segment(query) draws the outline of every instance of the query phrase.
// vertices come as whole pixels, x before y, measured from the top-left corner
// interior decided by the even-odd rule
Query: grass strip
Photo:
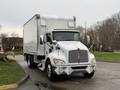
[[[95,52],[94,54],[96,58],[96,60],[101,61],[114,62],[120,62],[120,53],[108,52]]]
[[[9,62],[0,62],[0,85],[1,85],[7,84],[16,83],[20,80],[25,76],[25,74],[24,70],[19,66],[20,65],[15,62],[17,61],[9,60]]]

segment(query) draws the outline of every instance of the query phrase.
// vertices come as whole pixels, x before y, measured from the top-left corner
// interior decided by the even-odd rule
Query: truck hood
[[[61,41],[59,42],[58,43],[59,47],[62,49],[69,51],[70,50],[74,50],[78,49],[83,50],[88,50],[88,48],[83,44],[79,41]]]

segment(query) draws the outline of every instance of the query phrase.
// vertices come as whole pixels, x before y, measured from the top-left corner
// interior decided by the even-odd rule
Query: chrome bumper
[[[54,72],[58,75],[64,74],[69,75],[70,75],[74,72],[85,73],[85,72],[90,73],[93,71],[95,71],[96,67],[96,65],[92,65],[89,64],[85,65],[72,65],[74,66],[66,65],[58,66],[54,66]]]

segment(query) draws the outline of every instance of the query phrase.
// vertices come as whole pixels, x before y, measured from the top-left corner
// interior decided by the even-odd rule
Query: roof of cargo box
[[[59,16],[42,16],[42,15],[39,15],[41,18],[46,18],[46,19],[57,19],[57,20],[76,20],[76,17],[74,16],[73,17],[59,17]],[[38,15],[38,14],[37,14]]]
[[[74,29],[76,26],[76,22],[74,18],[67,18],[53,17],[43,17],[41,16],[39,20],[41,28],[42,27],[46,27],[48,29],[62,29],[60,28],[65,29]]]
[[[39,14],[35,14],[31,19],[27,21],[24,25],[26,24],[34,18],[38,19],[43,22],[43,23],[44,25],[46,20],[46,22],[51,20],[62,21],[70,21],[74,22],[74,28],[76,25],[75,26],[76,22],[76,17],[75,16],[71,17],[65,17],[51,16],[43,16]],[[43,21],[43,20],[44,20],[45,21]]]

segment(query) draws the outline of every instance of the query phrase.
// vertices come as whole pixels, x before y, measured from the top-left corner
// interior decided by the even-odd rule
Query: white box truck
[[[92,78],[95,72],[96,64],[95,56],[91,53],[90,53],[88,48],[83,44],[81,43],[80,38],[80,34],[79,30],[76,30],[76,21],[75,17],[71,18],[65,18],[49,17],[45,17],[41,16],[38,14],[34,15],[29,21],[24,24],[23,29],[23,37],[24,35],[23,44],[24,42],[23,48],[24,54],[24,58],[28,63],[30,68],[31,67],[38,67],[40,70],[45,71],[46,71],[47,75],[50,80],[54,80],[56,75],[59,76],[63,74],[68,75],[70,75],[75,72],[79,72],[83,74],[85,78]]]

